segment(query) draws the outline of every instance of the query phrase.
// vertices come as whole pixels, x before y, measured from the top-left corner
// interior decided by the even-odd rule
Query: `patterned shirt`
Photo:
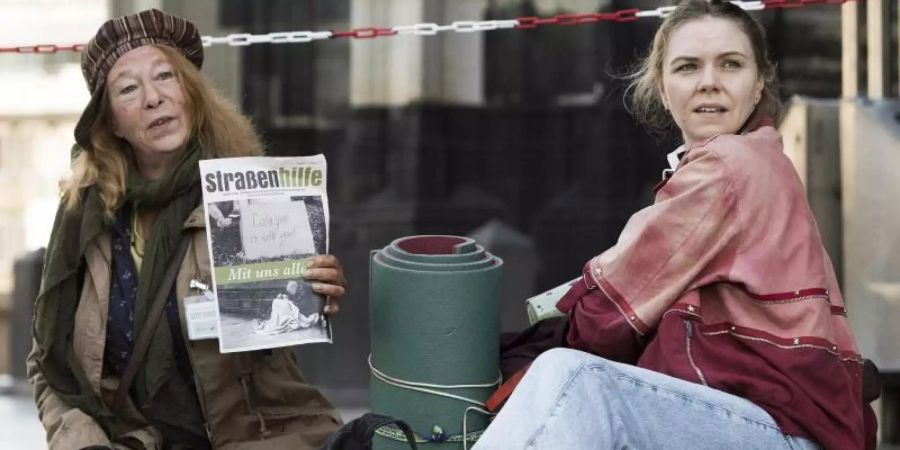
[[[131,227],[131,208],[126,206],[122,208],[117,212],[112,232],[112,273],[110,291],[110,299],[107,323],[105,358],[115,373],[122,375],[130,358],[134,345],[134,304],[137,294],[138,281],[137,277],[138,273],[131,255],[132,232]]]

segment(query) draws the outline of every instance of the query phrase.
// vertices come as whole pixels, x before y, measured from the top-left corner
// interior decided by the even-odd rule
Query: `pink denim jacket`
[[[630,363],[741,396],[764,408],[787,434],[806,437],[828,448],[862,448],[874,438],[874,415],[861,398],[861,358],[846,317],[843,299],[796,170],[783,152],[781,136],[773,126],[764,126],[744,135],[720,135],[691,147],[683,156],[678,167],[657,191],[654,204],[632,215],[615,245],[586,264],[582,279],[560,301],[557,308],[570,314],[568,345],[614,360]]]

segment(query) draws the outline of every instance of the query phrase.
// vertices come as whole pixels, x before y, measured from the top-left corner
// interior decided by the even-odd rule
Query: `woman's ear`
[[[765,85],[765,84],[764,80],[760,77],[755,88],[754,105],[756,105],[760,102]]]

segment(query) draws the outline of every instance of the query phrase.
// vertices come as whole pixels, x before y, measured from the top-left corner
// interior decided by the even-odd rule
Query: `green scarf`
[[[89,243],[111,227],[111,222],[104,214],[104,208],[95,185],[82,190],[83,205],[79,209],[67,211],[60,205],[47,249],[40,293],[36,299],[33,332],[38,366],[54,393],[71,406],[79,408],[96,419],[107,432],[113,435],[112,412],[94,395],[74,353],[72,339],[75,323],[75,312],[79,303],[81,280],[85,272],[84,254]],[[176,250],[185,219],[201,202],[201,195],[198,163],[201,152],[197,146],[191,145],[172,172],[158,180],[148,180],[140,174],[133,162],[129,163],[126,200],[138,208],[157,209],[158,215],[147,242],[139,277],[134,322],[136,337],[141,332],[153,295],[158,289],[171,255]],[[153,336],[143,367],[136,377],[133,390],[140,405],[149,404],[161,386],[171,379],[178,379],[172,345],[172,335],[164,314]]]

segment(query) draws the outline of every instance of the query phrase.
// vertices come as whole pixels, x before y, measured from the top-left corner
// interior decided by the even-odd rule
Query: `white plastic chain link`
[[[406,35],[410,34],[415,35],[433,35],[438,33],[438,25],[434,23],[422,23],[420,24],[399,26],[391,28],[399,35]]]
[[[746,11],[753,11],[764,10],[766,6],[761,0],[735,0],[731,2]]]
[[[262,43],[282,44],[283,43],[307,43],[316,40],[330,39],[333,33],[330,31],[322,31],[318,32],[308,31],[294,31],[292,32],[277,32],[260,35],[256,35],[244,33],[236,34],[231,34],[225,37],[220,37],[202,36],[202,42],[204,47],[222,44],[232,46],[245,46],[253,44]]]
[[[635,14],[636,17],[644,18],[645,17],[656,17],[665,18],[675,10],[677,6],[663,6],[665,7],[660,7],[653,10],[640,11]]]
[[[518,25],[518,21],[514,20],[490,20],[488,21],[460,21],[454,22],[451,26],[453,31],[464,33],[482,31],[486,31],[505,28],[513,28]]]

